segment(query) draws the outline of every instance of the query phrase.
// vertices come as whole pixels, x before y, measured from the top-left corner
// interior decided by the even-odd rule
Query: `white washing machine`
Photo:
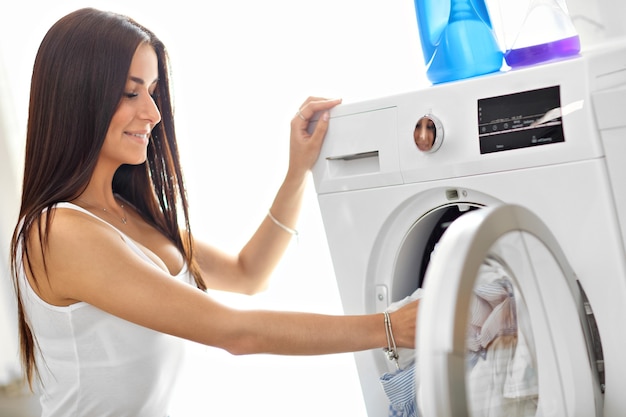
[[[467,351],[469,308],[484,263],[495,259],[506,272],[515,293],[518,335],[525,335],[524,344],[537,379],[535,407],[527,415],[557,416],[626,415],[626,266],[626,38],[596,47],[573,59],[434,86],[404,94],[342,105],[332,110],[330,128],[312,173],[345,314],[377,313],[423,286],[424,296],[418,315],[416,370],[420,408],[425,416],[487,415],[473,409],[485,386],[473,379]],[[389,403],[378,378],[396,369],[379,349],[354,354],[369,417],[389,416]],[[429,122],[436,139],[429,147],[419,146],[413,135],[420,120]]]

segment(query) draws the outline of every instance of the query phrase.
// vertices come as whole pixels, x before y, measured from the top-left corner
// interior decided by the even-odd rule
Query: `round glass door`
[[[594,357],[593,336],[585,309],[583,294],[567,261],[550,231],[534,214],[520,206],[502,205],[467,213],[452,223],[433,252],[425,277],[425,295],[419,308],[417,341],[418,353],[416,379],[418,408],[423,416],[516,416],[601,416],[602,403],[601,382]]]

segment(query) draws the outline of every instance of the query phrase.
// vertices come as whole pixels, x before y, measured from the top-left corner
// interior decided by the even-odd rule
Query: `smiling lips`
[[[147,143],[149,139],[150,133],[141,133],[123,132],[127,135],[137,139],[139,141],[143,143]]]

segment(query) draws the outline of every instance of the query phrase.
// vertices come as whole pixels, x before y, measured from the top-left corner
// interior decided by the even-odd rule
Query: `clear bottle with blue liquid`
[[[422,49],[426,66],[426,73],[429,80],[434,84],[473,77],[498,71],[503,67],[503,55],[502,50],[497,41],[486,5],[484,0],[414,0]]]

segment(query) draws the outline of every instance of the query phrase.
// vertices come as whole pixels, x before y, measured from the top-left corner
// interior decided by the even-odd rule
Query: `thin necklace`
[[[119,217],[113,213],[109,212],[106,208],[102,207],[101,208],[104,212],[113,217],[117,219],[120,219],[123,224],[126,225],[127,223],[127,218],[124,205],[120,203],[120,206],[123,212],[123,216]],[[94,205],[86,202],[80,198],[76,199],[89,207],[93,207],[96,208],[98,207]]]

